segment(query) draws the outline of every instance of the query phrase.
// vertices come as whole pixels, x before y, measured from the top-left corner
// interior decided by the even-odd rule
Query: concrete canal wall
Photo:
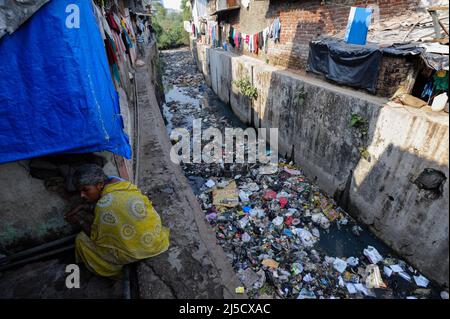
[[[448,164],[449,140],[449,114],[416,109],[404,106],[354,90],[345,88],[308,76],[296,74],[269,65],[257,59],[233,54],[220,49],[212,49],[204,45],[192,42],[191,48],[198,66],[216,94],[229,105],[242,121],[253,127],[279,128],[279,152],[303,168],[309,178],[314,179],[327,192],[334,195],[339,204],[354,217],[369,227],[375,234],[427,276],[448,287],[449,271],[448,236],[449,214],[449,168]],[[252,100],[242,94],[232,81],[248,78],[252,86],[257,89],[258,98]],[[418,182],[438,176],[435,185],[430,189]],[[357,126],[350,125],[352,119],[359,118]]]

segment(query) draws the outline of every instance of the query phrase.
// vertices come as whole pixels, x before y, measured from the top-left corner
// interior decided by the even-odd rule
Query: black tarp
[[[382,49],[382,53],[384,54],[396,56],[412,56],[422,54],[425,50],[425,48],[417,46],[416,44],[412,43],[407,43],[403,44],[394,44],[388,47]]]
[[[323,75],[328,79],[338,83],[365,89],[373,93],[375,92],[381,60],[383,55],[408,57],[417,56],[424,60],[427,66],[437,71],[449,69],[449,59],[448,55],[429,52],[424,44],[416,43],[406,43],[394,44],[384,48],[380,48],[377,44],[371,43],[364,45],[358,45],[348,44],[342,40],[334,38],[323,37],[310,42],[308,60],[306,70],[314,73]]]
[[[343,84],[355,87],[366,89],[371,92],[375,92],[376,86],[382,55],[382,53],[377,45],[372,44],[360,45],[347,44],[342,40],[331,38],[325,38],[310,42],[308,61],[306,71],[324,75],[328,79]]]

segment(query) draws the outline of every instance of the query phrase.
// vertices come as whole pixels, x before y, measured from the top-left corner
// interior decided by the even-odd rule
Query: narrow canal
[[[201,204],[205,214],[205,222],[215,229],[217,241],[223,248],[242,283],[238,290],[243,290],[252,298],[409,298],[440,298],[441,288],[429,281],[341,209],[330,196],[323,192],[303,174],[301,167],[296,167],[279,156],[276,173],[268,174],[261,171],[262,164],[227,164],[181,163],[182,168]],[[163,77],[166,101],[162,108],[169,137],[175,128],[183,128],[192,131],[194,119],[201,120],[202,130],[214,127],[224,132],[225,128],[246,128],[227,105],[221,102],[205,82],[202,74],[198,71],[188,47],[160,52],[165,69]],[[231,197],[228,207],[218,207],[215,197],[224,195]],[[173,143],[178,141],[174,136]]]

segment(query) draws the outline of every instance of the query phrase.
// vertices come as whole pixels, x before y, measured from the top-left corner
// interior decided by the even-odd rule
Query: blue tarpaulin
[[[128,138],[123,129],[123,123],[120,114],[119,99],[112,80],[102,38],[94,15],[91,1],[53,0],[45,5],[15,32],[0,39],[0,163],[53,154],[68,153],[83,153],[101,151],[109,151],[127,158],[132,157]],[[79,8],[79,26],[77,22]]]

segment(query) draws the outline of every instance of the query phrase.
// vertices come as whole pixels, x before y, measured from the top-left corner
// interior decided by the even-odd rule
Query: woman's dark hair
[[[101,167],[95,164],[84,164],[79,167],[75,170],[73,177],[73,182],[74,186],[78,188],[79,186],[88,185],[95,185],[102,182],[106,182],[108,178]]]

